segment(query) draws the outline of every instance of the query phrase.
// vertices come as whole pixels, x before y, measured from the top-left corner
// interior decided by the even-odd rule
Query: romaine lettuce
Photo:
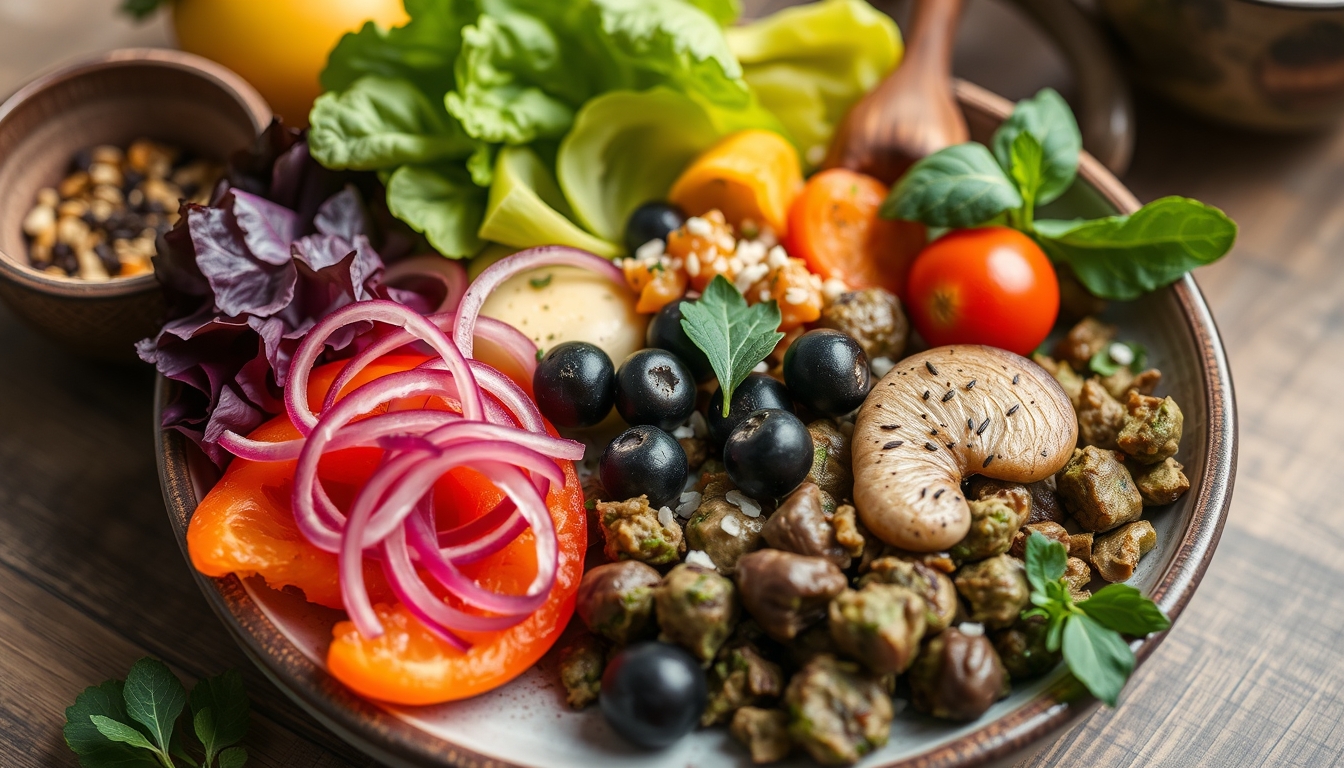
[[[573,215],[550,170],[529,147],[506,147],[499,153],[484,220],[478,233],[482,239],[520,248],[551,244],[572,246],[610,257],[620,255],[620,249],[612,243],[593,236],[573,223]]]

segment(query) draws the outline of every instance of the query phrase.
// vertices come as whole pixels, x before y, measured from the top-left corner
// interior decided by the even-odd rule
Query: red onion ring
[[[384,271],[383,284],[393,285],[408,278],[427,278],[442,285],[445,291],[444,297],[433,313],[450,312],[457,307],[468,285],[467,272],[461,262],[445,258],[436,254],[425,254],[408,258],[390,265]]]

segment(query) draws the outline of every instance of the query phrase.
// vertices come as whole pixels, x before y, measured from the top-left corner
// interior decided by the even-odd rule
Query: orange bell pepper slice
[[[715,209],[721,210],[729,222],[741,230],[745,221],[768,226],[781,238],[788,232],[788,209],[803,185],[800,161],[796,150],[785,138],[774,132],[758,129],[749,129],[729,135],[700,155],[681,175],[672,186],[668,199],[690,215],[697,216]]]

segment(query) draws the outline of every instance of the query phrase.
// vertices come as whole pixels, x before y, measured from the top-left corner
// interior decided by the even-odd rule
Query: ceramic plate
[[[327,675],[322,667],[332,625],[342,614],[311,605],[292,593],[268,589],[259,579],[212,579],[196,574],[199,585],[238,642],[281,689],[339,735],[377,759],[394,766],[515,766],[569,768],[670,768],[750,765],[748,758],[722,728],[698,731],[668,750],[653,753],[637,751],[616,737],[593,707],[579,713],[569,709],[549,658],[505,687],[467,701],[428,707],[383,707],[357,697]],[[1163,392],[1176,398],[1185,413],[1185,431],[1179,456],[1193,487],[1178,503],[1147,515],[1158,532],[1158,547],[1143,559],[1132,581],[1175,619],[1196,588],[1216,545],[1230,500],[1236,456],[1234,400],[1228,368],[1214,322],[1193,279],[1188,278],[1132,303],[1114,304],[1105,317],[1149,350],[1150,364],[1164,371]],[[974,723],[957,726],[908,713],[898,717],[888,746],[862,760],[861,767],[968,766],[1006,762],[1030,745],[1058,733],[1097,704],[1077,691],[1061,668],[1051,675],[1015,690]],[[210,464],[176,432],[162,431],[158,440],[161,479],[170,519],[184,550],[186,526],[196,505],[218,476]],[[1051,217],[1098,216],[1137,209],[1136,199],[1092,157],[1083,156],[1077,185],[1051,207]],[[975,138],[985,141],[1012,104],[975,86],[959,82],[956,91]],[[1133,644],[1140,664],[1163,639],[1158,635]],[[170,383],[160,378],[156,401],[161,408]],[[793,764],[810,765],[805,757],[795,757]]]

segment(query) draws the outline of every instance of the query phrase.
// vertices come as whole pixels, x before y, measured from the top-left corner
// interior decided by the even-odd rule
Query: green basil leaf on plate
[[[1127,584],[1117,583],[1108,585],[1097,592],[1089,599],[1078,604],[1079,608],[1098,623],[1112,630],[1135,637],[1142,637],[1154,632],[1164,631],[1171,626],[1171,622],[1154,602],[1140,593],[1137,589]]]
[[[1064,622],[1061,645],[1065,661],[1073,675],[1096,697],[1110,706],[1116,706],[1119,694],[1135,665],[1133,653],[1117,632],[1103,626],[1087,615],[1072,615]]]
[[[1069,106],[1055,90],[1047,88],[1037,93],[1035,97],[1018,102],[1011,116],[997,130],[992,140],[993,153],[1004,170],[1009,172],[1013,165],[1013,149],[1019,135],[1027,132],[1034,137],[1042,149],[1041,183],[1035,197],[1035,204],[1043,205],[1056,199],[1071,186],[1076,176],[1082,144],[1080,130]]]
[[[1032,531],[1027,539],[1025,549],[1025,571],[1033,593],[1046,593],[1047,583],[1056,582],[1065,574],[1067,566],[1067,551],[1061,543],[1048,538],[1038,531]]]
[[[1036,200],[1043,183],[1043,163],[1044,157],[1041,144],[1031,133],[1023,131],[1016,136],[1011,149],[1010,175],[1016,184],[1023,201],[1019,217],[1021,226],[1030,226],[1033,217]]]
[[[1020,209],[1023,204],[1022,196],[985,146],[977,143],[966,143],[948,147],[918,161],[909,169],[884,202],[880,210],[880,216],[921,222],[929,226],[957,228],[976,226],[1008,211]]]

